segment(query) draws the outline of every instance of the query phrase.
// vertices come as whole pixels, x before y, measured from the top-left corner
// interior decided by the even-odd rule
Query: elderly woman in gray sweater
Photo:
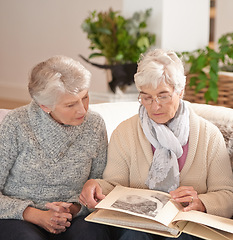
[[[34,67],[31,73],[28,87],[32,100],[30,104],[11,111],[5,118],[0,126],[0,239],[23,240],[30,239],[37,240],[54,239],[85,240],[109,239],[107,226],[85,222],[84,217],[89,211],[78,203],[78,197],[85,182],[91,178],[101,178],[103,170],[106,164],[107,135],[103,119],[96,113],[88,111],[89,100],[88,93],[91,75],[79,62],[64,56],[54,56]]]

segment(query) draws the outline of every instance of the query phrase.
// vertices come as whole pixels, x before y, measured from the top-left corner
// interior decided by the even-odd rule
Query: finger
[[[189,210],[194,210],[193,207],[192,208],[189,204],[188,206],[183,208],[183,211],[186,212],[191,211]]]
[[[59,206],[58,206],[54,203],[46,203],[45,206],[46,208],[54,211],[59,212],[59,208],[60,210]]]
[[[97,203],[98,202],[104,199],[105,197],[105,196],[102,192],[102,188],[99,186],[97,186],[96,189],[96,191],[94,199]]]
[[[182,196],[192,195],[193,190],[194,191],[193,187],[185,186],[181,186],[183,187],[180,187],[175,190],[170,192],[171,197],[173,198],[184,197]]]
[[[65,226],[63,229],[56,229],[52,228],[48,231],[51,233],[55,234],[59,234],[66,231],[66,230]]]
[[[85,197],[81,194],[79,198],[79,200],[80,204],[81,204],[86,207],[90,208],[94,208],[97,204],[98,203],[95,199],[93,195],[90,195],[89,199],[88,197],[88,202]]]
[[[58,212],[60,213],[56,212],[54,214],[55,217],[68,219],[70,222],[72,219],[72,214],[71,213],[67,213],[63,212],[65,213],[62,213]]]
[[[66,227],[70,227],[71,224],[70,221],[67,220],[67,218],[60,217],[62,218],[57,217],[53,217],[52,216],[51,221],[55,223],[54,224]]]
[[[46,209],[47,208],[54,211],[59,212],[70,212],[70,207],[72,204],[73,203],[59,202],[53,202],[51,203],[46,203],[45,207],[46,205]]]
[[[174,198],[175,201],[181,203],[189,203],[189,204],[193,202],[194,198],[193,196],[189,195],[187,196],[178,198]]]
[[[61,206],[65,208],[71,208],[69,207],[73,204],[72,203],[66,202],[60,202],[55,204],[59,205],[57,206]]]
[[[86,200],[82,193],[81,193],[79,197],[79,203],[84,206],[85,206],[86,202]]]
[[[72,214],[70,213],[62,213],[60,216],[60,218],[64,218],[68,220],[69,221],[73,220],[72,219]]]
[[[53,232],[50,232],[57,235],[61,233],[66,231],[66,229],[62,230],[53,230]]]
[[[206,208],[205,206],[199,198],[195,199],[194,198],[193,202],[183,209],[183,211],[187,212],[186,211],[194,210],[204,212],[206,212]]]
[[[105,197],[106,196],[102,194],[102,189],[98,183],[94,180],[89,180],[84,186],[79,198],[82,205],[86,206],[89,208],[94,208],[100,200],[104,199]]]
[[[190,196],[191,200],[190,199],[189,204],[192,204],[194,199],[194,197],[192,196]]]
[[[186,212],[192,210],[199,210],[198,207],[198,202],[191,199],[189,203],[183,208],[183,211]]]
[[[170,192],[172,193],[176,193],[177,194],[183,192],[192,191],[195,189],[191,186],[180,186],[180,187],[173,191]]]
[[[48,203],[45,205],[57,207],[56,206],[58,207],[69,208],[72,204],[73,203],[65,202],[50,202],[52,203]]]
[[[66,227],[62,225],[60,225],[53,221],[51,221],[49,228],[50,232],[55,233],[57,232],[55,231],[62,231],[66,230]]]
[[[71,213],[67,213],[63,212],[65,213],[56,212],[52,210],[48,210],[51,211],[50,217],[50,221],[55,221],[53,222],[58,223],[58,219],[63,219],[63,218],[67,220],[65,221],[70,221],[74,218],[72,218],[72,214]]]
[[[60,206],[59,212],[70,213],[70,207],[71,207],[73,203],[61,202],[59,206]]]

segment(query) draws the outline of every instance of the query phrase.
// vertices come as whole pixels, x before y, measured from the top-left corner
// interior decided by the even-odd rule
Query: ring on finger
[[[192,195],[191,198],[190,204],[193,203],[193,199],[194,199]]]

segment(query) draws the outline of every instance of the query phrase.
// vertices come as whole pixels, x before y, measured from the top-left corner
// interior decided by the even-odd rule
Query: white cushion
[[[139,103],[135,101],[136,102],[120,102],[108,103],[90,104],[89,109],[99,113],[103,118],[105,122],[108,136],[108,140],[110,137],[114,129],[123,121],[129,118],[138,113],[139,105]]]
[[[199,115],[208,120],[212,122],[225,123],[232,122],[233,120],[233,109],[221,106],[217,106],[205,104],[192,103],[191,105],[195,112]]]

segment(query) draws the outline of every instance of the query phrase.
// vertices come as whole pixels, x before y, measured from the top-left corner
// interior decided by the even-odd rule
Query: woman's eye
[[[157,98],[161,99],[166,99],[168,97],[166,96],[161,96]]]
[[[67,105],[67,107],[71,108],[72,106],[73,108],[74,104],[69,104],[71,105]]]
[[[143,95],[142,93],[141,98],[146,100],[151,99],[151,96],[147,95]]]
[[[84,97],[81,99],[84,100],[88,99],[88,95]]]
[[[159,99],[165,99],[169,97],[169,95],[168,94],[164,95],[158,96]]]

